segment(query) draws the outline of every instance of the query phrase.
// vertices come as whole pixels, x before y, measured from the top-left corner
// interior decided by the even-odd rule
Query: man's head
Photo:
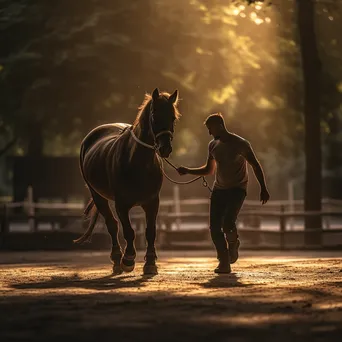
[[[207,117],[204,123],[208,129],[210,135],[212,135],[215,139],[219,139],[223,132],[226,130],[225,125],[224,119],[221,113],[214,113],[216,114],[212,114]]]

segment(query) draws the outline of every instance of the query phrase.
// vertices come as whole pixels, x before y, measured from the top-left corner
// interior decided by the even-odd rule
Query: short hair
[[[219,112],[217,113],[215,113],[208,116],[204,122],[204,125],[207,125],[213,123],[222,124],[224,126],[225,124],[224,119],[221,113]]]

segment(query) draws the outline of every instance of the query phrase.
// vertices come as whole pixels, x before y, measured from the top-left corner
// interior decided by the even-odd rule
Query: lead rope
[[[182,182],[176,181],[170,178],[165,172],[163,165],[163,159],[173,168],[177,171],[177,167],[171,162],[168,159],[164,158],[159,157],[158,153],[157,155],[159,159],[160,158],[161,162],[161,168],[164,176],[171,182],[175,184],[184,185],[190,184],[202,178],[202,185],[207,188],[208,188],[209,191],[212,192],[212,190],[208,184],[205,177],[203,176],[199,176],[192,179],[191,180]]]
[[[199,176],[192,179],[191,180],[182,182],[176,181],[170,178],[165,172],[163,164],[163,159],[173,168],[177,171],[177,167],[171,162],[168,159],[160,157],[158,154],[157,147],[156,145],[150,145],[146,143],[145,143],[136,137],[133,131],[132,126],[128,127],[126,127],[122,132],[122,133],[127,129],[129,129],[132,137],[133,137],[136,142],[146,147],[154,150],[157,156],[157,157],[161,162],[161,169],[164,176],[171,182],[175,184],[184,185],[190,184],[202,178],[202,185],[207,188],[211,192],[213,191],[212,190],[208,184],[205,177],[203,176]],[[168,133],[168,131],[163,131],[162,134]],[[170,131],[171,136],[172,138],[172,135]]]

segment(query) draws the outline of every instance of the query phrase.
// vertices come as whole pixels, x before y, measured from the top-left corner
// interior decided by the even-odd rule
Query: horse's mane
[[[150,115],[150,109],[152,101],[152,97],[150,94],[146,93],[144,99],[142,103],[138,108],[139,111],[133,124],[133,128],[136,135],[140,140],[142,132],[144,122],[146,118],[146,117]],[[181,116],[181,115],[177,107],[178,103],[178,99],[173,105],[175,118],[177,121]],[[130,159],[131,159],[134,153],[136,146],[136,144],[132,138],[131,140],[131,148]],[[166,92],[160,92],[160,97],[165,99],[165,101],[168,100],[171,94],[170,94]]]

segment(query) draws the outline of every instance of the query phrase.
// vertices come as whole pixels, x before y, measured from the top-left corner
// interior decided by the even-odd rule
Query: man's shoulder
[[[208,144],[208,148],[209,156],[213,156],[212,157],[214,156],[212,154],[214,150],[217,145],[218,141],[214,139],[212,139]]]
[[[231,133],[231,135],[235,143],[236,142],[238,144],[248,146],[250,145],[250,142],[246,139],[234,133]]]

